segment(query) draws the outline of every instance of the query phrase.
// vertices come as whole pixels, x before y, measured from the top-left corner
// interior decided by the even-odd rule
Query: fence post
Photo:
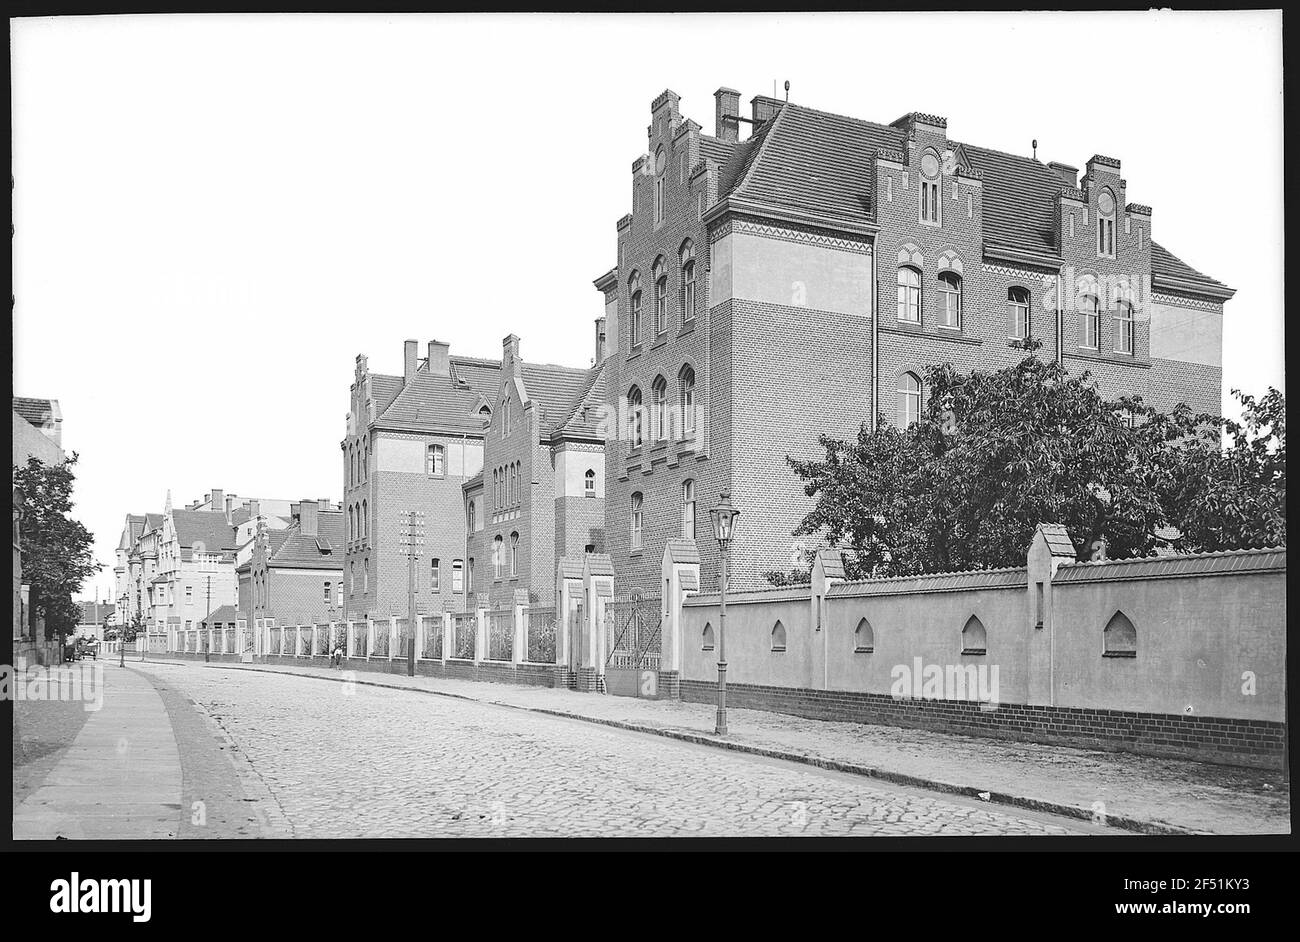
[[[475,638],[474,660],[476,664],[485,659],[488,652],[489,630],[489,611],[486,605],[486,597],[479,597],[479,606],[476,613],[477,619]]]
[[[524,589],[515,589],[513,609],[514,617],[514,626],[512,652],[512,663],[517,665],[528,660],[527,643],[528,639],[527,622],[529,602],[528,591]]]
[[[440,629],[442,633],[441,656],[441,661],[444,667],[449,656],[449,648],[454,642],[453,617],[452,613],[444,612],[441,617],[442,620]]]
[[[700,590],[700,560],[696,543],[690,539],[670,539],[666,543],[662,561],[661,580],[664,587],[661,638],[661,656],[660,671],[671,675],[680,673],[682,665],[682,607],[686,597]]]

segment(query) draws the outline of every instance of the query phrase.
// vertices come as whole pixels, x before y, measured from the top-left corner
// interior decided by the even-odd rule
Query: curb
[[[358,678],[352,681],[360,685],[432,695],[585,722],[758,756],[797,763],[939,793],[956,795],[994,804],[1057,815],[1139,834],[1166,836],[1206,835],[1210,833],[1118,815],[1096,816],[1090,809],[931,779],[835,759],[724,740],[712,736],[559,710],[527,706],[464,694]],[[330,682],[343,682],[341,678],[276,668],[227,663],[203,666],[274,674]],[[196,662],[165,660],[165,664],[190,664]]]

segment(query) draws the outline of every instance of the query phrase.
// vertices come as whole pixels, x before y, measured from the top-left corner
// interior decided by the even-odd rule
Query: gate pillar
[[[605,627],[605,606],[613,598],[614,576],[611,558],[604,554],[590,554],[585,557],[583,574],[584,620],[578,664],[578,690],[593,691],[597,688],[598,677],[603,682],[604,667],[608,656]]]
[[[666,543],[662,562],[663,610],[662,617],[660,670],[672,676],[681,676],[683,650],[682,609],[685,598],[700,591],[700,559],[696,542],[690,539],[669,539]]]

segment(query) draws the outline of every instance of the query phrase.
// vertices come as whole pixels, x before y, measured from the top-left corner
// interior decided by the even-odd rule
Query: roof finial
[[[789,99],[790,83],[788,79],[784,81],[785,100],[788,104]]]
[[[1032,142],[1033,154],[1033,158],[1036,159],[1037,140],[1033,138]]]

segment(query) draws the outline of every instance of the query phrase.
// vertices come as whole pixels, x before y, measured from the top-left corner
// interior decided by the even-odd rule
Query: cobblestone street
[[[1011,835],[1107,833],[1086,823],[1030,812],[1005,812],[969,800],[869,782],[859,777],[513,709],[395,690],[231,669],[152,663],[135,666],[174,698],[186,698],[207,714],[234,757],[245,792],[260,804],[275,836],[332,838],[586,836],[744,836],[988,834]],[[185,808],[197,800],[215,806],[230,799],[226,794],[204,795],[187,786]],[[211,747],[178,735],[183,765],[189,750]],[[202,827],[193,827],[182,836],[204,837]]]

